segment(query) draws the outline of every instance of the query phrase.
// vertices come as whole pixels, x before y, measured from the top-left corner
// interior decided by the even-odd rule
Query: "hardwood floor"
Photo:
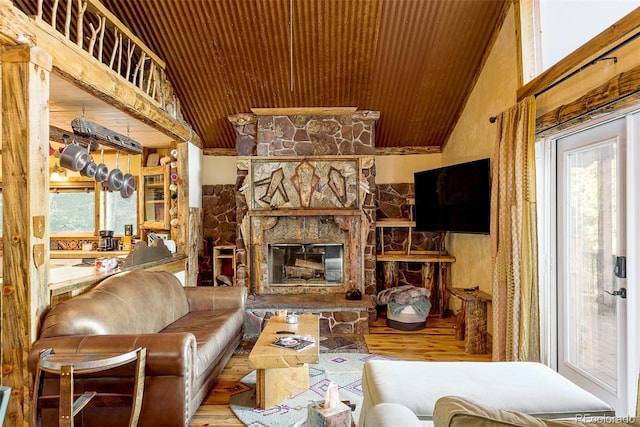
[[[381,316],[370,329],[370,333],[364,337],[371,353],[387,355],[406,360],[445,361],[491,361],[491,354],[477,355],[469,355],[464,352],[464,341],[455,340],[454,318],[440,319],[436,317],[430,317],[427,322],[428,327],[419,331],[401,331],[386,327],[385,319]],[[228,405],[230,393],[242,377],[251,372],[246,355],[234,355],[221,374],[214,388],[204,401],[190,422],[190,427],[199,427],[203,426],[212,427],[235,426],[239,427],[243,425],[234,415]]]

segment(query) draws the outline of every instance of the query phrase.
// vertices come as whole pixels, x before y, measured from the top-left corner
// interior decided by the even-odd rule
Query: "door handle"
[[[615,296],[619,296],[623,299],[626,299],[627,297],[627,292],[626,288],[620,288],[619,290],[611,292],[606,290],[605,291],[607,294]]]

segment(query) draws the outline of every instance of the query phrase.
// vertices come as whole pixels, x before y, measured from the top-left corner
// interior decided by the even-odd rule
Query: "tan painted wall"
[[[516,37],[513,6],[506,19],[489,57],[461,116],[445,147],[442,157],[444,166],[492,156],[496,138],[496,125],[489,122],[489,117],[494,116],[514,105],[516,101],[517,79],[517,58]],[[447,250],[457,258],[451,269],[451,284],[455,287],[464,287],[479,286],[481,290],[491,293],[490,248],[490,235],[449,234],[447,241]]]

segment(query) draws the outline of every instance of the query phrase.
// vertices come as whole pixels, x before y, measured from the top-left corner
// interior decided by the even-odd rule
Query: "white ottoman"
[[[557,418],[574,417],[579,414],[602,415],[614,415],[614,409],[603,401],[584,390],[541,363],[521,362],[432,362],[375,360],[365,363],[362,377],[363,401],[359,423],[359,427],[364,427],[367,413],[376,405],[382,403],[397,403],[407,406],[421,420],[428,420],[432,418],[435,402],[442,396],[458,396],[475,400],[480,403],[506,410],[512,410],[543,418]]]

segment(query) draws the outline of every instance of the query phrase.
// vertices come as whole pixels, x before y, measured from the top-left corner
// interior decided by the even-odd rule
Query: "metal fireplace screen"
[[[311,286],[315,285],[330,286],[343,286],[343,245],[338,243],[334,244],[269,244],[269,282],[271,286]]]

